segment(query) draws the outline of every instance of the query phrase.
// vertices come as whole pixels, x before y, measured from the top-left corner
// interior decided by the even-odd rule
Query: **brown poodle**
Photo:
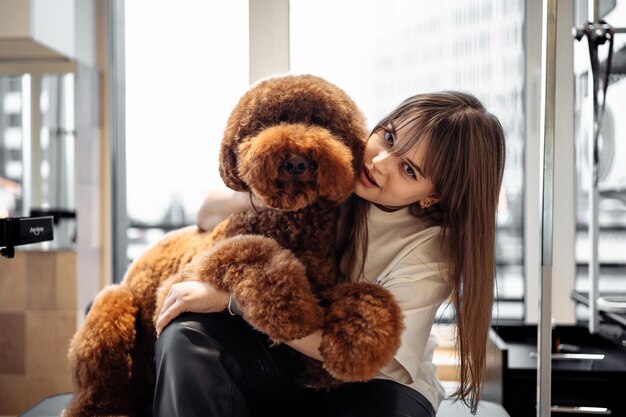
[[[220,175],[231,189],[251,192],[262,204],[257,209],[233,214],[210,232],[201,232],[194,226],[171,232],[134,262],[121,284],[107,287],[96,298],[84,324],[73,338],[70,349],[75,389],[73,401],[64,412],[64,416],[109,415],[150,415],[154,385],[154,321],[172,284],[186,280],[204,280],[230,292],[237,301],[248,322],[277,342],[289,341],[306,335],[319,328],[324,329],[321,350],[324,364],[297,354],[294,365],[303,366],[303,381],[320,386],[341,382],[371,379],[392,357],[399,346],[403,315],[390,293],[375,284],[342,282],[339,272],[335,245],[340,203],[350,195],[362,163],[362,153],[367,134],[362,114],[345,92],[321,78],[309,75],[292,75],[267,79],[255,85],[242,97],[229,118],[220,150]]]

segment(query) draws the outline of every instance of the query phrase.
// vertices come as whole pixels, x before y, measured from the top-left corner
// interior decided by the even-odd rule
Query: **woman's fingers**
[[[163,329],[175,318],[179,315],[184,312],[184,308],[183,304],[180,300],[176,300],[167,308],[163,308],[160,314],[155,326],[157,334],[157,337],[159,337]]]
[[[175,302],[177,298],[174,294],[174,286],[172,286],[169,290],[164,302],[163,306],[162,306],[160,314],[163,314],[163,312],[167,311]]]
[[[185,281],[173,285],[169,290],[158,318],[155,327],[158,337],[164,328],[175,318],[182,313],[186,312],[207,313],[218,312],[223,310],[227,307],[229,295],[228,292],[215,289],[212,285],[206,282],[194,281]]]

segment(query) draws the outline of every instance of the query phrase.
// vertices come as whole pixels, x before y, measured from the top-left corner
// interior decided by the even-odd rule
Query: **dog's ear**
[[[230,141],[224,140],[222,143],[220,150],[219,163],[219,173],[226,186],[236,191],[240,191],[245,192],[249,191],[249,187],[239,177],[237,163],[237,152],[236,147]]]

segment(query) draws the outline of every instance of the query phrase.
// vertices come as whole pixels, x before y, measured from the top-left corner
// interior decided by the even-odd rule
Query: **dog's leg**
[[[127,288],[117,285],[111,285],[100,292],[92,306],[84,324],[73,338],[70,345],[69,356],[72,367],[74,390],[74,398],[64,411],[64,417],[71,417],[105,415],[130,415],[132,411],[131,399],[132,353],[135,343],[136,331],[135,327],[138,309],[134,302],[134,297]]]
[[[342,283],[324,293],[325,319],[320,353],[324,359],[324,368],[334,377],[344,381],[366,381],[376,376],[380,369],[392,359],[400,345],[400,339],[403,328],[403,315],[392,294],[378,285],[363,282]]]
[[[269,336],[273,341],[278,343],[303,337],[322,327],[323,312],[307,278],[305,268],[292,252],[283,248],[274,240],[266,237],[254,235],[240,235],[221,241],[205,253],[197,256],[183,271],[183,280],[200,280],[210,282],[219,288],[231,293],[247,321],[256,328]]]

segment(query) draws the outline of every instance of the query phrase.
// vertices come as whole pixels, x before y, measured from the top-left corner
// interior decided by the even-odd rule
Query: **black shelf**
[[[552,357],[552,405],[560,408],[559,416],[576,415],[574,416],[598,415],[598,411],[605,410],[615,416],[626,416],[626,404],[622,399],[626,389],[626,350],[617,345],[614,339],[607,338],[602,334],[590,334],[586,326],[556,326],[553,330],[553,335],[559,339],[561,346],[565,345],[579,353],[573,355],[561,352]],[[493,327],[490,333],[490,345],[488,349],[487,374],[483,397],[487,400],[501,403],[512,417],[524,417],[536,415],[537,375],[537,327],[533,325],[512,325]],[[581,413],[581,409],[576,407],[593,407],[594,413]],[[562,410],[573,410],[568,413]]]

